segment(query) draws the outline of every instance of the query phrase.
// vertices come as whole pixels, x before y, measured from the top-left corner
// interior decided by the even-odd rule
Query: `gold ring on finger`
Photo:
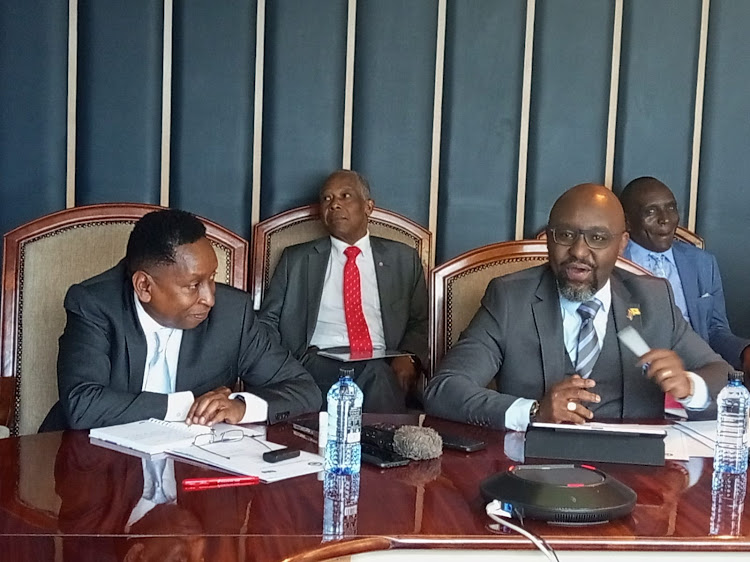
[[[567,409],[572,412],[576,410],[577,406],[576,402],[570,401],[567,404]]]

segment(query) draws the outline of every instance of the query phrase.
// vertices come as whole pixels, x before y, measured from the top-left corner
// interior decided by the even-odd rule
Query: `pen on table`
[[[236,476],[234,477],[193,478],[183,479],[182,484],[183,490],[188,491],[193,491],[226,487],[255,485],[261,482],[258,476]]]

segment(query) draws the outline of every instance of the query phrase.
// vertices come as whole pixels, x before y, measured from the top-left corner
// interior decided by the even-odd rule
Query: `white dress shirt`
[[[572,364],[576,366],[578,337],[583,320],[576,310],[583,303],[571,301],[559,295],[561,313],[563,322],[564,345]],[[535,400],[524,398],[517,398],[506,411],[505,418],[505,428],[516,431],[525,431],[529,422],[530,409]],[[606,336],[608,317],[611,306],[611,285],[609,280],[596,293],[593,298],[598,299],[602,304],[593,321],[596,334],[601,346]],[[691,372],[687,373],[693,383],[693,395],[679,401],[685,408],[693,410],[703,410],[709,405],[710,399],[706,383],[700,376]]]
[[[183,330],[164,327],[154,320],[144,309],[136,294],[134,298],[137,316],[147,342],[147,349],[143,380],[142,391],[157,392],[163,393],[164,389],[168,389],[167,396],[168,401],[165,421],[185,421],[189,410],[195,400],[194,394],[190,391],[175,392],[176,382],[176,376]],[[245,414],[239,423],[263,422],[267,420],[268,410],[268,405],[265,400],[250,393],[231,393],[228,398],[233,399],[241,396],[245,403]],[[149,373],[148,366],[154,358],[158,351],[157,342],[166,347],[166,358],[169,374],[169,381],[157,380],[155,376]]]
[[[317,321],[310,345],[323,349],[332,347],[350,346],[344,310],[343,293],[344,266],[348,260],[343,251],[351,245],[331,236],[331,251],[326,270]],[[361,252],[356,259],[356,264],[359,270],[363,311],[374,349],[385,349],[385,343],[375,265],[368,233],[354,244]]]

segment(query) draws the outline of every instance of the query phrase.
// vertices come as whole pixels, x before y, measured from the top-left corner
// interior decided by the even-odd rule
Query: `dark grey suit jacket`
[[[135,309],[133,288],[122,261],[114,268],[70,288],[65,299],[67,323],[59,343],[58,366],[58,383],[60,399],[42,425],[41,430],[90,428],[130,422],[151,417],[163,419],[167,409],[167,395],[142,391],[147,345]],[[249,294],[222,284],[216,284],[215,304],[207,319],[197,327],[183,332],[176,376],[176,391],[190,390],[197,397],[220,386],[233,387],[238,377],[246,383],[246,390],[266,400],[269,408],[268,419],[272,423],[307,412],[316,411],[320,405],[320,393],[312,378],[290,354],[269,338],[256,319]]]
[[[315,330],[322,294],[325,274],[331,250],[330,237],[320,239],[286,248],[281,257],[263,301],[259,316],[261,322],[299,359],[304,355]],[[371,236],[370,240],[374,260],[380,300],[385,342],[388,349],[397,349],[414,353],[423,365],[427,365],[427,329],[428,323],[427,292],[421,260],[415,250],[401,243]]]
[[[518,397],[540,400],[548,390],[567,375],[561,310],[554,276],[548,264],[494,279],[488,286],[479,310],[457,343],[446,355],[426,390],[425,407],[429,414],[455,420],[500,428],[505,427],[505,411]],[[726,383],[729,367],[687,324],[675,304],[668,282],[663,279],[635,275],[615,269],[611,275],[612,307],[616,331],[631,324],[652,348],[672,349],[681,357],[687,369],[703,377],[713,398]],[[663,417],[664,396],[660,388],[643,374],[635,356],[618,342],[620,362],[610,368],[622,370],[623,394],[623,418]],[[497,383],[497,391],[485,387],[494,377]]]

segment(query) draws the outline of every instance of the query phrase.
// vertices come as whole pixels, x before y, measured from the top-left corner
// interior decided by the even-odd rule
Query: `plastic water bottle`
[[[740,371],[730,372],[728,385],[720,392],[717,398],[717,432],[714,459],[714,471],[737,474],[746,472],[748,464],[748,415],[750,404],[750,394],[743,384],[744,374]]]
[[[323,541],[333,540],[355,535],[357,531],[357,519],[360,479],[359,473],[349,474],[338,474],[326,471],[324,481],[324,504]]]
[[[352,379],[353,369],[341,368],[339,381],[332,386],[327,395],[328,427],[327,431],[328,435],[325,458],[325,470],[337,474],[352,474],[359,473],[361,461],[361,449],[360,442],[362,422],[362,415],[363,393]]]
[[[712,504],[709,535],[740,536],[741,532],[741,522],[744,510],[744,502],[746,493],[747,477],[746,473],[735,474],[718,471],[714,471],[712,482]]]

